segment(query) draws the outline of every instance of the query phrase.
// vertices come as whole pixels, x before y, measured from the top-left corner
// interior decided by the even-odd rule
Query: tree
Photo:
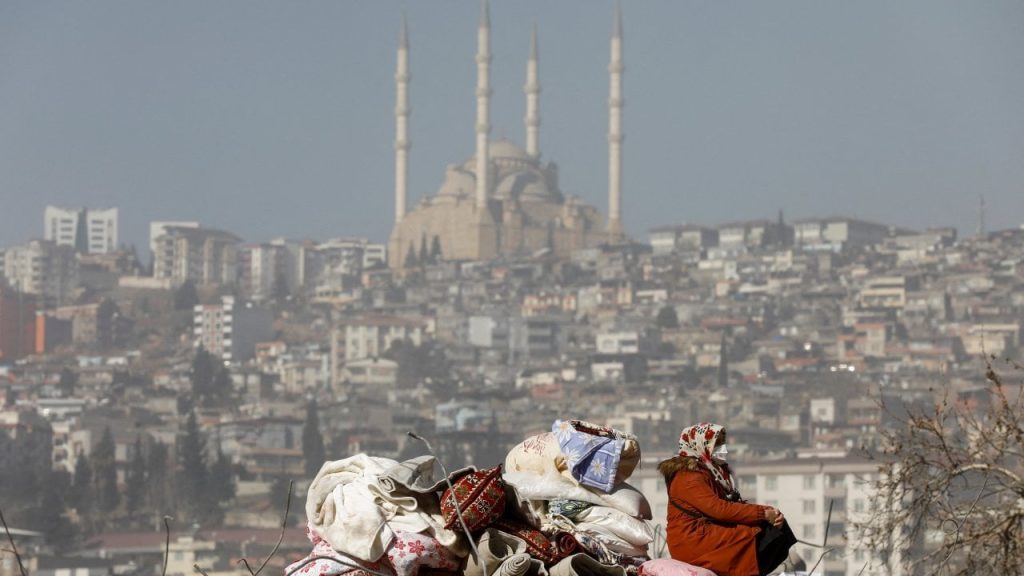
[[[317,407],[315,402],[311,400],[306,405],[306,418],[302,433],[302,443],[305,466],[305,473],[310,479],[316,475],[326,459],[326,454],[323,437],[320,428]]]
[[[58,386],[63,397],[67,398],[73,396],[78,382],[78,377],[76,373],[69,368],[66,367],[61,370]]]
[[[172,470],[168,466],[168,459],[169,453],[167,445],[160,442],[151,443],[146,463],[147,480],[146,484],[148,507],[153,512],[160,516],[169,511],[168,487],[171,483]]]
[[[142,504],[145,497],[146,489],[146,461],[143,453],[141,437],[137,436],[134,446],[133,455],[126,480],[126,510],[130,516],[134,517],[136,512],[140,510]]]
[[[207,470],[205,462],[205,440],[199,430],[195,412],[191,411],[188,417],[179,452],[180,472],[178,486],[180,493],[180,500],[195,519],[202,517],[206,502],[205,496],[207,485]]]
[[[430,263],[426,234],[421,235],[421,240],[419,254],[419,261],[420,265],[425,265]]]
[[[193,359],[190,377],[193,397],[199,405],[216,404],[230,397],[233,388],[229,372],[225,366],[212,354],[201,347],[197,349]]]
[[[86,517],[90,516],[93,506],[94,501],[93,472],[88,456],[84,452],[79,454],[76,460],[73,480],[70,489],[69,500],[72,507],[78,512],[79,516]]]
[[[210,468],[209,475],[209,492],[211,496],[211,506],[218,506],[223,502],[227,502],[233,499],[236,493],[236,487],[233,467],[230,459],[229,459],[218,446],[217,456]]]
[[[115,445],[111,431],[108,425],[105,429],[100,441],[94,448],[92,458],[95,474],[94,480],[95,484],[97,501],[99,508],[103,513],[108,514],[116,510],[120,502],[120,493],[118,492],[116,463],[115,458]]]
[[[677,313],[673,306],[664,306],[659,311],[656,318],[656,324],[659,328],[666,329],[671,329],[678,328],[679,324]]]
[[[989,364],[986,375],[987,385],[983,392],[950,398],[948,393],[930,408],[893,415],[898,425],[888,427],[883,434],[883,451],[877,458],[881,465],[868,518],[855,525],[865,545],[905,568],[904,573],[955,574],[1018,574],[1024,558],[1024,394],[1007,386]]]
[[[190,280],[186,280],[182,285],[178,287],[174,294],[174,306],[175,310],[191,310],[200,303],[198,292],[194,283]]]
[[[46,542],[57,549],[66,549],[72,545],[75,535],[74,525],[67,518],[67,500],[70,492],[71,478],[69,472],[53,470],[47,473],[44,479],[42,489],[42,497],[36,510],[35,517],[38,529],[45,534]]]
[[[719,388],[723,388],[728,387],[729,381],[726,334],[723,330],[720,346],[720,357],[717,375],[717,383]]]
[[[440,239],[438,235],[434,235],[433,238],[429,257],[431,262],[435,264],[441,262],[442,258],[442,252]]]

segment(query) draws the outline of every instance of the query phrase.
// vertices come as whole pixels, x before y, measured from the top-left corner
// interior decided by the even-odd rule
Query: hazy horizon
[[[0,247],[42,236],[43,206],[120,207],[121,241],[144,248],[150,220],[196,220],[258,242],[278,236],[321,239],[347,234],[386,240],[393,216],[394,68],[400,13],[408,15],[411,49],[410,208],[440,185],[446,165],[472,156],[477,1],[392,2],[190,2],[6,2],[0,9]],[[846,215],[914,228],[953,225],[966,235],[977,227],[979,195],[985,195],[989,230],[1024,224],[1024,113],[1024,5],[1014,2],[703,3],[623,1],[625,60],[624,218],[628,232],[641,239],[652,226],[682,222],[709,223],[758,218]],[[512,2],[492,1],[492,136],[523,143],[523,86],[531,25],[537,23],[540,48],[542,157],[559,163],[561,187],[607,212],[607,68],[612,2]]]

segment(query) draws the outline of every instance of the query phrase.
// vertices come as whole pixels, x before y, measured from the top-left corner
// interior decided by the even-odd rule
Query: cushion
[[[681,561],[665,558],[661,558],[647,561],[640,566],[639,576],[716,576],[714,572],[705,568],[697,567]]]
[[[461,510],[462,518],[468,531],[474,533],[485,528],[504,513],[506,500],[505,490],[501,475],[501,465],[494,468],[476,471],[464,475],[454,482],[452,488],[444,490],[441,500],[441,510],[445,523],[445,528],[456,530],[462,529],[456,509],[456,503]]]

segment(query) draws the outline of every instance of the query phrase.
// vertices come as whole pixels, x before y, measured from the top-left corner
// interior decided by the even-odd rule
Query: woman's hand
[[[785,518],[779,509],[772,507],[766,507],[764,512],[765,518],[772,526],[778,528],[782,526]]]

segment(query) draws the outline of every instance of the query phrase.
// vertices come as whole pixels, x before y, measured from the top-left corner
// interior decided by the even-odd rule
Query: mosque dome
[[[508,160],[520,160],[531,161],[532,159],[523,148],[509,140],[503,138],[491,143],[489,153],[492,159],[497,160],[505,159]]]

